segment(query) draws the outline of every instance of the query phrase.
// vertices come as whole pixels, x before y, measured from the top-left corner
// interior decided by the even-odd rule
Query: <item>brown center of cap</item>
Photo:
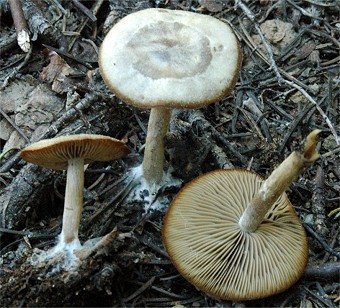
[[[204,36],[194,28],[178,22],[168,22],[160,21],[156,23],[149,24],[138,30],[130,40],[127,46],[135,51],[132,54],[131,62],[132,67],[146,77],[154,79],[167,78],[173,78],[178,79],[190,77],[194,75],[204,73],[212,60],[212,52],[208,38]],[[139,39],[143,36],[143,40]]]

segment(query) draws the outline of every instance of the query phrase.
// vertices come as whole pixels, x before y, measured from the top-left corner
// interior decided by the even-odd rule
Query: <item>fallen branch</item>
[[[104,254],[108,254],[109,250],[108,247],[114,240],[122,241],[126,238],[129,238],[133,235],[130,233],[121,233],[117,231],[117,227],[115,227],[112,231],[101,238],[93,247],[76,250],[75,253],[80,260],[84,260],[93,255],[96,257]]]
[[[329,262],[331,263],[327,263],[319,265],[308,265],[301,279],[316,281],[321,280],[329,282],[336,282],[339,280],[340,274],[340,262]]]
[[[24,15],[21,2],[20,0],[8,0],[9,5],[10,7],[11,13],[15,27],[17,36],[17,41],[19,46],[23,51],[27,53],[31,48],[30,37],[28,27]]]

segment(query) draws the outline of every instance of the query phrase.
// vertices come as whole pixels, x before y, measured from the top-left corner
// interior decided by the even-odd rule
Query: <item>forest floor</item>
[[[339,291],[340,255],[339,232],[340,151],[339,56],[340,9],[336,0],[232,1],[208,0],[159,0],[66,1],[38,0],[24,1],[23,12],[30,30],[31,42],[26,53],[18,47],[11,11],[6,0],[0,2],[0,94],[0,303],[2,307],[17,306],[162,307],[338,307],[340,302]],[[143,200],[131,202],[127,197],[130,187],[124,178],[129,169],[141,163],[149,114],[149,110],[138,109],[126,104],[113,95],[103,82],[98,69],[98,50],[108,30],[125,15],[151,7],[185,10],[213,16],[231,25],[240,41],[243,57],[241,72],[233,92],[221,101],[195,111],[174,111],[166,148],[167,168],[172,167],[173,176],[181,180],[183,185],[198,176],[212,170],[226,168],[246,168],[266,177],[293,151],[299,147],[308,133],[315,129],[322,130],[319,147],[320,157],[286,192],[306,230],[309,246],[309,260],[305,273],[300,280],[284,292],[264,299],[240,302],[217,300],[201,292],[183,278],[171,263],[162,243],[162,225],[167,206],[146,212]],[[80,229],[80,242],[110,234],[107,244],[80,261],[76,270],[66,271],[58,268],[59,260],[34,263],[34,256],[53,246],[61,227],[66,176],[64,172],[48,170],[25,162],[19,158],[19,151],[32,142],[57,136],[78,133],[101,134],[125,140],[132,151],[126,158],[114,162],[89,164],[85,172],[84,208]],[[171,187],[162,193],[170,203],[179,187]],[[182,133],[182,143],[171,144],[171,134]]]

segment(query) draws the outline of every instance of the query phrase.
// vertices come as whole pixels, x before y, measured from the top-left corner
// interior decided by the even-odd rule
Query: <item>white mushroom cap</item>
[[[45,139],[32,144],[21,151],[20,156],[25,160],[29,162],[46,168],[58,170],[66,170],[68,165],[68,160],[75,158],[84,158],[84,163],[87,164],[96,161],[108,161],[122,158],[130,152],[124,142],[107,136],[90,134],[79,134],[75,135],[63,136],[50,139]]]
[[[212,171],[195,179],[185,186],[177,195],[173,201],[165,217],[163,231],[163,241],[167,251],[173,263],[182,275],[194,285],[206,293],[220,299],[241,300],[251,300],[266,297],[283,291],[297,281],[302,274],[307,263],[308,255],[307,238],[303,227],[285,193],[281,195],[266,215],[262,223],[255,232],[243,232],[239,225],[239,220],[247,205],[260,188],[263,180],[260,176],[249,171],[236,169]]]
[[[99,62],[100,71],[105,82],[112,91],[124,101],[140,107],[199,108],[222,98],[232,90],[238,77],[241,61],[241,54],[238,41],[230,27],[221,21],[210,16],[183,11],[160,9],[147,9],[126,16],[111,29],[105,38],[100,49]]]

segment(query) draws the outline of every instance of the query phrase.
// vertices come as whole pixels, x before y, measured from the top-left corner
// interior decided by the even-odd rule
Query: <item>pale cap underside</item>
[[[76,135],[63,136],[39,141],[27,147],[21,151],[20,156],[25,160],[31,163],[50,169],[63,170],[67,169],[68,161],[74,158],[84,158],[85,165],[86,164],[96,161],[108,161],[121,158],[127,155],[130,151],[124,142],[108,136],[89,134],[80,134]]]
[[[238,41],[230,27],[221,21],[210,16],[183,11],[178,11],[163,9],[147,9],[126,16],[111,29],[105,38],[100,49],[99,66],[103,79],[111,90],[124,101],[139,107],[197,108],[221,99],[232,90],[238,77],[241,60],[241,54]]]
[[[259,188],[263,180],[257,174],[242,170],[225,170],[211,172],[199,177],[188,184],[181,190],[172,203],[166,215],[163,230],[163,242],[172,261],[181,274],[194,285],[206,293],[217,298],[240,301],[263,298],[283,291],[296,282],[303,272],[307,262],[308,256],[307,239],[303,228],[286,194],[282,195],[267,214],[264,220],[256,231],[252,233],[243,232],[239,227],[238,222],[247,205]]]

